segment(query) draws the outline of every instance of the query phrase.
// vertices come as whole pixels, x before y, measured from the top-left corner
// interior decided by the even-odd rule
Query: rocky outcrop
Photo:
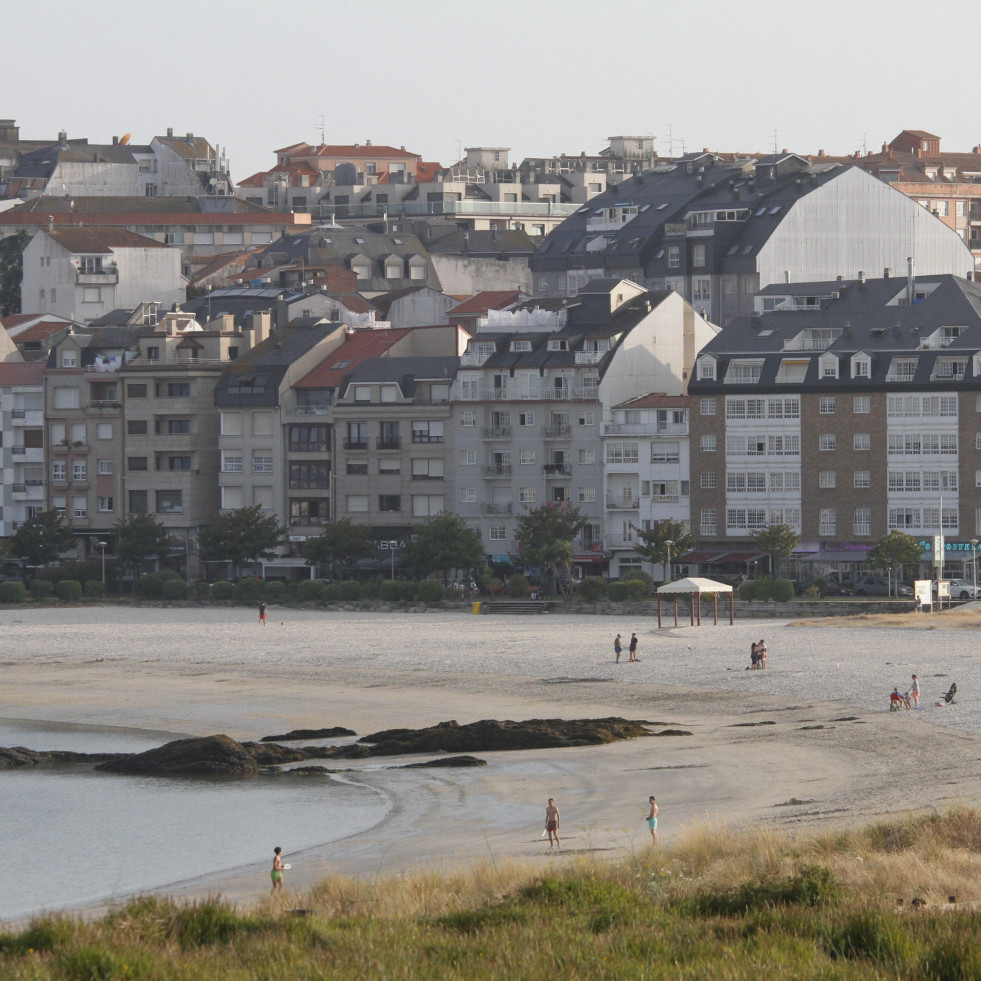
[[[255,761],[260,767],[277,766],[283,764],[297,762],[311,758],[311,753],[301,748],[291,747],[285,747],[278,744],[247,742],[240,745]],[[310,749],[317,751],[316,747]]]
[[[0,768],[19,768],[88,763],[99,763],[124,758],[132,754],[118,753],[91,754],[66,751],[37,751],[22,747],[0,747]]]
[[[483,720],[465,725],[450,720],[424,729],[398,729],[386,730],[364,736],[356,744],[324,748],[323,755],[327,758],[359,758],[436,752],[463,753],[586,746],[651,735],[644,722],[616,718],[579,720],[535,719],[517,722],[511,721]]]
[[[305,739],[314,739],[356,736],[355,731],[342,727],[334,727],[322,729],[297,729],[281,735],[271,735],[262,737],[260,741],[264,743],[290,741]]]
[[[241,744],[225,735],[215,735],[174,741],[152,750],[104,763],[96,769],[113,773],[170,776],[195,775],[248,777],[258,774],[259,765],[251,753]]]
[[[486,766],[487,762],[479,758],[469,755],[443,757],[425,761],[408,764],[394,768],[434,768],[457,767],[467,767]]]

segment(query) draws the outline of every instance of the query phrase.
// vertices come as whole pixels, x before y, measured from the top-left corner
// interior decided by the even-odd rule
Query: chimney
[[[253,340],[253,347],[261,343],[269,336],[271,328],[271,312],[267,310],[254,312],[252,318]]]
[[[858,282],[861,284],[865,284],[865,275],[864,271],[859,271],[857,275]]]
[[[885,267],[883,273],[885,279],[891,278],[893,270],[889,267]]]
[[[366,147],[368,147],[372,146],[372,142],[369,138],[365,143]]]
[[[973,270],[969,270],[966,275],[966,279],[970,282],[974,282],[975,278],[975,274]]]
[[[63,148],[67,147],[67,135],[66,131],[62,130],[58,134],[58,142],[59,146]]]
[[[173,128],[169,127],[168,126],[166,133],[167,133],[167,137],[172,138],[173,136]]]
[[[117,136],[113,136],[112,138],[112,142],[113,146],[118,146],[119,144],[119,137]]]
[[[819,149],[818,153],[818,157],[824,157],[825,155],[825,150],[823,149]]]
[[[186,140],[190,143],[193,139],[193,133],[189,132],[186,135]]]
[[[50,231],[54,229],[54,220],[53,215],[49,215],[48,218],[47,228]]]

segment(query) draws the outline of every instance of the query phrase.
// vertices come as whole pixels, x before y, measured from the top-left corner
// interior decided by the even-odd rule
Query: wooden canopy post
[[[695,626],[695,615],[693,601],[692,597],[698,594],[689,593],[690,626]]]
[[[730,590],[728,594],[729,598],[729,613],[730,625],[734,625],[734,591]]]
[[[677,627],[678,625],[678,606],[677,593],[674,596],[674,626]]]
[[[657,606],[658,626],[659,630],[662,626],[662,617],[661,598],[660,593],[658,593],[657,600]]]
[[[713,625],[717,627],[718,621],[718,593],[713,593]]]

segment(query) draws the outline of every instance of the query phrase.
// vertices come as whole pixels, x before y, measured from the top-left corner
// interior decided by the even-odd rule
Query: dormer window
[[[716,362],[714,358],[704,358],[698,361],[698,380],[716,380]]]
[[[890,364],[886,379],[887,382],[912,382],[916,372],[918,362],[918,358],[900,357],[894,357]]]
[[[836,379],[839,377],[839,362],[837,357],[829,354],[824,354],[819,361],[821,378]]]
[[[568,341],[565,339],[552,339],[548,341],[548,351],[568,351]]]
[[[530,340],[512,340],[510,347],[511,352],[530,352],[532,349],[532,345]]]
[[[870,377],[871,371],[871,359],[869,355],[862,353],[853,356],[851,360],[851,378],[866,378]]]

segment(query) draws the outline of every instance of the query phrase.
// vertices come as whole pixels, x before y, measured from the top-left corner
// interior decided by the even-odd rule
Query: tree
[[[516,538],[522,549],[522,559],[528,563],[550,569],[556,583],[560,584],[559,569],[564,567],[567,579],[571,579],[571,565],[573,553],[573,541],[588,522],[578,508],[563,509],[547,504],[528,511],[517,519]],[[560,590],[564,593],[564,588],[559,585]]]
[[[666,519],[652,525],[650,529],[645,530],[634,527],[639,543],[634,543],[634,550],[642,557],[653,563],[669,564],[671,560],[690,550],[694,544],[694,538],[686,532],[682,523]],[[668,578],[672,578],[670,567],[667,571]],[[669,551],[668,540],[672,543]]]
[[[115,551],[117,558],[136,573],[143,570],[146,560],[151,557],[163,558],[167,554],[169,532],[152,514],[137,513],[120,519],[113,528]]]
[[[10,551],[16,556],[26,560],[27,565],[36,567],[46,565],[57,560],[75,544],[74,534],[57,510],[52,509],[27,519],[14,534]]]
[[[785,524],[776,524],[752,533],[760,550],[769,555],[769,572],[773,577],[775,568],[775,560],[790,557],[794,549],[800,542],[801,536],[795,533],[791,527]]]
[[[199,534],[199,544],[201,556],[204,561],[226,561],[231,563],[236,575],[244,563],[271,558],[285,537],[286,528],[278,524],[275,516],[262,514],[261,504],[229,511],[218,513]]]
[[[7,316],[21,312],[21,284],[23,268],[23,252],[32,237],[27,231],[21,231],[16,234],[0,240],[0,316]]]
[[[377,544],[370,530],[364,526],[354,525],[348,518],[324,524],[320,537],[310,538],[300,544],[300,552],[310,565],[327,563],[334,561],[340,563],[342,578],[344,566],[369,555],[377,550]]]
[[[900,577],[903,565],[919,562],[922,552],[920,541],[900,531],[894,530],[877,542],[867,557],[867,564],[876,569],[884,568],[894,573],[890,589],[894,589]]]
[[[415,540],[407,545],[402,554],[401,564],[417,578],[424,578],[434,572],[441,572],[444,580],[452,569],[474,570],[485,554],[481,535],[466,525],[462,519],[452,514],[442,513],[428,518],[416,533]]]

